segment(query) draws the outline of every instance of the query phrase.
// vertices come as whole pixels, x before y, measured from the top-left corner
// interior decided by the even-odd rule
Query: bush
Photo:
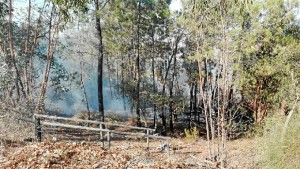
[[[188,129],[184,129],[184,132],[187,139],[189,139],[193,140],[199,137],[199,129],[196,127],[191,128],[190,130]]]
[[[273,117],[269,118],[266,122],[263,136],[259,140],[259,150],[260,154],[258,155],[259,161],[262,165],[263,168],[278,169],[285,169],[300,168],[300,127],[300,112],[298,107],[298,111],[295,111],[289,124],[285,135],[282,140],[282,134],[283,128],[286,118],[287,117]]]

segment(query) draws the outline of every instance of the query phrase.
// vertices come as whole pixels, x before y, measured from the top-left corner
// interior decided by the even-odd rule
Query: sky
[[[181,9],[182,7],[182,5],[181,0],[172,0],[171,4],[170,5],[170,10],[175,11],[177,11]]]

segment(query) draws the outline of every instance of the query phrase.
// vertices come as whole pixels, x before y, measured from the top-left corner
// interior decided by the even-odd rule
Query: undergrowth
[[[286,134],[283,137],[282,134],[283,128],[285,123],[286,117],[271,117],[267,120],[265,125],[264,130],[263,136],[259,138],[258,144],[258,148],[259,152],[258,159],[263,168],[270,169],[295,169],[300,168],[300,126],[300,112],[298,107],[298,111],[295,111],[290,122],[289,123]]]
[[[196,127],[191,128],[190,130],[188,129],[184,129],[184,131],[185,135],[188,140],[193,140],[199,137],[199,129]]]

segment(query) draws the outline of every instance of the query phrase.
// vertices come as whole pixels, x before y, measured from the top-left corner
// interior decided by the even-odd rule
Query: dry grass
[[[126,168],[199,168],[215,168],[218,162],[211,162],[207,161],[208,155],[206,140],[200,139],[191,140],[184,138],[173,139],[169,142],[174,146],[164,152],[157,148],[167,141],[155,140],[150,139],[150,151],[145,150],[147,145],[144,139],[136,139],[122,137],[118,139],[112,139],[112,147],[110,151],[101,148],[101,144],[96,142],[91,142],[97,140],[98,138],[90,140],[88,135],[83,136],[84,132],[77,136],[86,141],[83,142],[73,140],[71,143],[65,135],[53,135],[56,139],[44,137],[43,143],[27,143],[18,137],[28,138],[33,129],[24,123],[13,123],[14,118],[5,119],[5,123],[0,123],[1,129],[5,129],[5,139],[10,138],[19,138],[19,143],[14,146],[10,142],[0,153],[0,168],[42,168],[61,167],[70,168],[95,168],[99,167]],[[255,152],[253,140],[247,139],[240,139],[233,141],[229,141],[227,147],[228,152],[227,161],[227,168],[259,168],[254,160]],[[122,123],[135,125],[135,119],[130,119]],[[11,122],[11,126],[5,128],[5,125],[10,125]],[[57,138],[59,136],[66,138]],[[21,135],[23,131],[24,136]],[[117,161],[121,161],[119,164]]]
[[[257,159],[261,165],[265,168],[276,169],[283,169],[300,168],[300,126],[300,112],[298,106],[298,110],[293,114],[292,119],[288,125],[287,132],[283,138],[282,133],[284,125],[286,118],[285,116],[280,116],[282,117],[276,116],[272,117],[267,120],[265,126],[263,136],[257,139],[257,149],[259,154]]]
[[[125,139],[121,140],[113,140],[111,143],[111,150],[101,149],[101,143],[84,141],[80,142],[58,141],[60,142],[47,141],[40,143],[30,143],[18,144],[18,146],[8,146],[3,153],[2,163],[0,157],[0,168],[42,168],[40,167],[49,168],[98,168],[96,167],[103,168],[161,168],[215,168],[218,162],[213,162],[207,161],[208,154],[206,146],[207,142],[202,139],[192,141],[185,139],[173,139],[169,141],[156,140],[150,139],[150,151],[146,151],[147,144],[145,140],[139,140]],[[254,141],[247,139],[239,139],[241,140],[229,141],[227,147],[228,153],[227,164],[227,168],[240,168],[244,169],[253,168],[259,168],[253,159],[255,154]],[[167,143],[171,143],[171,148],[163,151],[158,148]],[[105,143],[105,148],[107,148],[107,143]]]
[[[18,114],[14,113],[11,113],[10,115],[0,119],[0,129],[1,133],[0,134],[0,138],[4,138],[8,140],[20,140],[28,138],[33,138],[34,134],[33,132],[34,130],[34,124],[29,122],[21,121],[23,120],[18,120]]]
[[[294,114],[292,119],[289,124],[286,135],[282,140],[282,131],[285,121],[285,117],[281,118],[277,117],[270,118],[267,122],[265,128],[264,136],[258,139],[259,147],[258,147],[260,155],[258,156],[258,160],[264,168],[269,169],[295,169],[300,168],[300,127],[300,116],[299,112]]]

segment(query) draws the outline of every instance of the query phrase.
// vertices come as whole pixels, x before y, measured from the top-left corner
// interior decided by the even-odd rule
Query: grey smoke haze
[[[78,79],[75,81],[63,81],[62,84],[70,90],[67,92],[55,92],[55,87],[49,87],[47,94],[46,103],[46,108],[49,110],[58,111],[61,113],[69,114],[73,114],[77,113],[81,111],[87,111],[86,103],[84,101],[84,96],[83,91],[80,87]],[[127,101],[125,99],[125,107],[124,105],[124,101],[121,97],[116,94],[114,86],[110,87],[108,74],[104,70],[103,88],[104,108],[106,112],[115,113],[125,112],[128,105]],[[97,112],[98,110],[98,99],[97,68],[93,67],[89,69],[88,74],[84,76],[84,82],[87,95],[87,99],[89,104],[90,110]],[[62,62],[69,73],[76,71],[74,70],[80,71],[79,64],[67,62],[60,60]]]

